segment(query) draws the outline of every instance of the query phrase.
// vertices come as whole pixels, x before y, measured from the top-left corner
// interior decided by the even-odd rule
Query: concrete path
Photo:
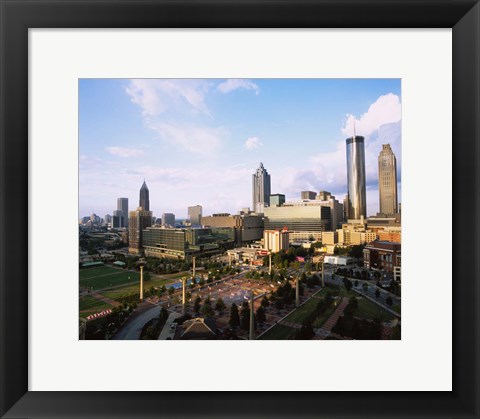
[[[173,329],[172,330],[171,326],[176,318],[181,317],[180,313],[173,312],[171,313],[170,313],[168,318],[158,338],[158,340],[166,340],[169,336],[172,340],[175,334],[175,328]]]
[[[343,313],[349,302],[349,298],[343,297],[341,302],[337,308],[327,320],[323,326],[315,331],[315,336],[313,339],[319,340],[323,340],[329,336],[330,336],[332,328],[334,327],[337,322],[339,318]]]

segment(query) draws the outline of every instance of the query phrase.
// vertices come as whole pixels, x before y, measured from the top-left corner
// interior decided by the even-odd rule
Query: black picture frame
[[[420,418],[479,418],[479,251],[479,149],[480,7],[477,1],[449,0],[319,0],[223,0],[98,1],[80,0],[49,1],[43,0],[0,0],[1,25],[0,180],[0,314],[0,415],[6,418],[83,417],[122,418],[126,417],[239,418],[249,417],[270,418],[338,417],[367,418],[411,417]],[[28,192],[28,28],[155,28],[160,27],[195,28],[211,27],[216,28],[363,28],[452,28],[453,44],[453,213],[444,215],[453,217],[453,392],[293,392],[289,393],[261,392],[165,392],[28,392]]]

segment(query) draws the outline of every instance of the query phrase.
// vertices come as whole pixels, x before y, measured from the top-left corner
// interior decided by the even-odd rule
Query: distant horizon
[[[262,161],[271,178],[272,194],[284,194],[287,201],[300,200],[300,191],[329,191],[342,203],[346,193],[346,151],[345,140],[353,134],[365,137],[365,152],[367,183],[367,216],[378,214],[378,156],[383,144],[390,144],[397,158],[398,194],[401,203],[401,79],[232,79],[228,80],[172,79],[80,79],[79,87],[79,218],[96,214],[102,218],[117,209],[117,197],[129,198],[129,212],[138,208],[140,187],[145,180],[150,192],[150,208],[158,219],[164,213],[173,213],[177,219],[188,219],[187,210],[189,206],[202,205],[203,215],[218,213],[236,214],[246,207],[252,208],[252,176]]]

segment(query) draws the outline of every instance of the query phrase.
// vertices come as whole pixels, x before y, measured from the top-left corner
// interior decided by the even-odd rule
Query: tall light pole
[[[273,274],[272,273],[272,255],[270,251],[269,256],[269,275]]]
[[[182,316],[184,317],[186,314],[186,289],[187,277],[183,277],[182,280]]]
[[[193,271],[193,278],[196,278],[195,273],[195,267],[196,269],[195,263],[196,259],[194,255],[192,258],[193,266],[192,273]]]

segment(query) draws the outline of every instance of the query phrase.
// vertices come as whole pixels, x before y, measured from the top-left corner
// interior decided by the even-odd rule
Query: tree
[[[222,312],[225,308],[225,304],[221,298],[220,298],[216,301],[215,308],[218,312]]]
[[[349,301],[348,307],[347,307],[350,314],[353,314],[358,308],[358,301],[356,297],[351,297]]]
[[[242,306],[240,322],[241,328],[244,330],[249,330],[250,320],[250,308],[248,304],[249,303],[244,303]]]
[[[234,327],[238,327],[240,324],[240,319],[237,305],[234,302],[231,306],[230,313],[230,318],[229,322],[230,326]]]
[[[205,302],[202,311],[204,316],[207,317],[212,317],[214,313],[213,308],[212,310],[211,304],[209,300],[208,300],[206,301]]]
[[[363,257],[363,250],[365,246],[366,245],[352,245],[348,253],[349,255],[350,256],[354,258],[359,259]]]
[[[391,307],[393,303],[393,301],[391,297],[389,296],[386,300],[387,305]]]
[[[367,283],[363,283],[362,286],[363,293],[365,293],[366,294],[368,290],[368,286],[369,287]]]
[[[256,314],[256,320],[260,323],[264,323],[266,319],[265,312],[262,306],[261,306],[257,309]]]
[[[173,287],[169,287],[168,289],[168,293],[170,296],[174,294],[174,290],[175,291]]]
[[[262,299],[261,304],[261,306],[264,307],[268,307],[270,304],[267,297],[266,296]]]
[[[195,301],[194,306],[194,311],[195,313],[199,313],[200,311],[200,306],[201,298],[202,297],[198,296]]]
[[[380,292],[378,288],[376,288],[375,293],[376,298],[378,299],[380,295]]]
[[[295,338],[297,340],[311,340],[315,334],[313,328],[311,324],[302,324],[302,326],[300,330],[296,333]]]
[[[352,282],[348,279],[345,277],[344,276],[343,281],[344,285],[347,291],[350,291],[352,287]]]

